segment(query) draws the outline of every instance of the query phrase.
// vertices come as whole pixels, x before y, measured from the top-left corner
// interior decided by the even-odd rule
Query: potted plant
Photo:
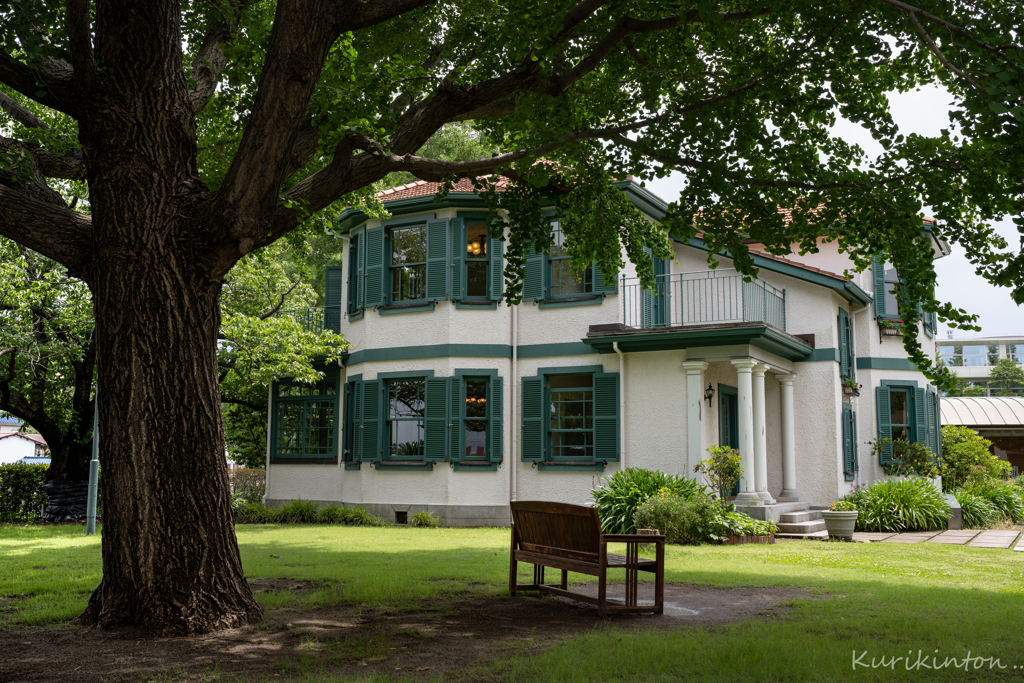
[[[860,395],[859,391],[863,386],[857,382],[856,378],[850,377],[842,378],[843,395],[858,396]]]
[[[894,319],[884,319],[880,318],[878,321],[882,336],[902,336],[903,332],[903,321]]]
[[[852,540],[858,514],[856,505],[846,500],[840,500],[833,503],[828,510],[823,510],[822,514],[830,539]]]

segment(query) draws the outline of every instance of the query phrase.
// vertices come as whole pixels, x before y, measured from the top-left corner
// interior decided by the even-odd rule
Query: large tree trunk
[[[94,286],[98,345],[103,352],[99,372],[103,476],[103,580],[90,602],[86,615],[104,627],[133,625],[164,634],[188,634],[238,626],[258,619],[263,615],[244,578],[234,530],[220,416],[215,347],[219,325],[218,300],[221,284],[196,273],[197,268],[177,255],[160,250],[152,254],[136,254],[116,265],[112,262]]]
[[[99,413],[103,475],[103,578],[82,617],[105,627],[131,625],[162,634],[190,634],[237,626],[260,619],[263,613],[244,578],[234,530],[221,421],[216,356],[223,265],[208,262],[211,246],[225,234],[223,221],[197,208],[209,194],[198,178],[195,121],[183,72],[177,3],[169,2],[139,4],[126,0],[113,0],[96,4],[96,60],[108,69],[93,108],[79,119],[79,133],[88,169],[95,253],[87,280],[93,293],[98,357]]]

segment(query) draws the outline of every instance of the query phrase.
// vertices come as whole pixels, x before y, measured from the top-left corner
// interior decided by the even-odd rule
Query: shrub
[[[893,460],[889,473],[895,475],[917,476],[921,477],[932,478],[939,476],[940,470],[936,456],[928,447],[920,443],[911,443],[904,439],[897,439],[892,443],[893,453]]]
[[[694,496],[690,499],[663,491],[653,496],[643,503],[634,515],[634,528],[646,528],[657,529],[666,536],[667,542],[675,544],[688,544],[693,545],[724,540],[719,532],[721,511],[717,503],[707,496]]]
[[[724,510],[728,493],[736,484],[743,473],[741,456],[735,449],[725,446],[713,445],[706,449],[712,457],[700,461],[694,468],[694,472],[702,472],[707,479],[713,491],[717,492]]]
[[[427,511],[423,510],[413,513],[409,520],[409,525],[414,527],[435,528],[439,527],[440,523],[438,517]]]
[[[243,524],[260,524],[273,523],[278,521],[277,514],[274,510],[259,502],[249,502],[239,498],[236,505],[234,506],[236,523]]]
[[[347,518],[348,509],[343,506],[336,504],[328,504],[317,511],[317,521],[321,523],[330,524],[342,524]]]
[[[290,523],[302,523],[307,524],[319,522],[318,507],[315,502],[296,499],[284,504],[277,512],[278,518],[281,522]]]
[[[248,502],[261,502],[265,492],[265,471],[261,469],[254,469],[236,468],[230,472],[230,478],[233,495],[240,496]]]
[[[384,522],[379,518],[371,514],[364,509],[359,507],[347,508],[347,516],[343,523],[348,525],[379,526],[384,526]]]
[[[990,450],[991,442],[970,428],[952,425],[942,426],[942,462],[940,471],[943,481],[944,490],[953,491],[962,487],[971,478],[972,468],[979,467],[988,478],[1000,479],[1009,475],[1011,467],[1007,462],[999,460]]]
[[[856,505],[858,510],[857,531],[888,531],[892,532],[941,529],[947,526],[950,507],[940,492],[926,479],[914,477],[913,478],[884,480],[859,489],[848,495],[845,499]]]
[[[1024,521],[1024,497],[1020,488],[1011,482],[989,479],[984,480],[970,480],[964,485],[963,490],[969,493],[982,497],[995,507],[1000,518],[1009,521],[1016,523]]]
[[[722,515],[719,520],[719,529],[722,536],[730,534],[745,536],[763,536],[772,535],[778,532],[778,528],[773,521],[756,520],[743,513],[732,511]]]
[[[670,475],[660,471],[635,468],[628,468],[617,472],[604,480],[603,486],[593,490],[591,495],[605,533],[617,533],[624,534],[635,533],[634,514],[649,498],[663,490],[687,499],[697,496],[707,497],[707,488],[697,481],[676,475]]]
[[[998,509],[984,497],[970,491],[958,490],[954,494],[961,508],[963,529],[983,529],[991,527],[1001,517]]]
[[[47,504],[47,497],[43,489],[43,480],[49,465],[35,464],[13,463],[0,466],[0,523],[30,522],[39,519],[41,506]]]

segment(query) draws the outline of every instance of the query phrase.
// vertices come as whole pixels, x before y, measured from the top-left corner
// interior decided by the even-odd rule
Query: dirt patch
[[[813,596],[797,588],[729,588],[668,584],[665,589],[666,615],[618,615],[600,621],[595,606],[526,592],[515,598],[456,597],[414,612],[366,613],[348,607],[302,611],[283,608],[274,610],[262,624],[200,637],[151,639],[129,629],[102,631],[96,629],[30,628],[0,632],[0,683],[125,682],[153,679],[201,681],[230,674],[242,677],[281,677],[324,671],[347,675],[377,673],[432,678],[445,671],[471,669],[513,652],[525,656],[594,628],[645,629],[684,628],[691,625],[715,625],[748,618],[772,618],[785,609],[782,602]],[[269,580],[253,582],[254,591],[297,590],[309,582]],[[573,589],[596,595],[596,586],[588,585]],[[609,596],[620,595],[623,586],[610,586]]]

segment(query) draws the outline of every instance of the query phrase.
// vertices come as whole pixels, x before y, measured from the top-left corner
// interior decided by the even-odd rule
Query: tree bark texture
[[[93,293],[99,366],[101,459],[103,471],[103,578],[81,618],[104,627],[133,626],[165,635],[183,635],[233,627],[261,619],[262,612],[244,578],[234,530],[221,421],[216,356],[222,278],[203,258],[224,228],[196,208],[208,193],[198,179],[195,122],[182,65],[176,3],[105,2],[96,4],[96,58],[109,69],[81,117],[79,134],[87,164],[94,240],[86,279]]]

